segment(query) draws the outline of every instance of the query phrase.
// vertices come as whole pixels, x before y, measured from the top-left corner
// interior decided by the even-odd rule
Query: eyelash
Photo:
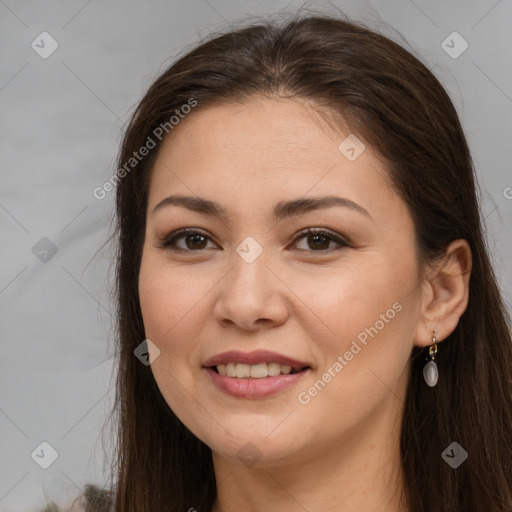
[[[199,235],[207,239],[211,239],[207,235],[200,231],[189,228],[185,228],[177,230],[157,243],[159,248],[175,252],[187,252],[191,253],[195,252],[199,253],[207,249],[202,249],[194,250],[178,248],[175,245],[176,241],[189,235]],[[324,229],[316,229],[308,228],[299,232],[293,243],[295,243],[302,238],[309,236],[321,235],[339,244],[338,248],[323,249],[318,251],[314,250],[298,249],[302,252],[321,253],[329,253],[335,251],[341,250],[348,247],[352,247],[351,245],[332,232]]]

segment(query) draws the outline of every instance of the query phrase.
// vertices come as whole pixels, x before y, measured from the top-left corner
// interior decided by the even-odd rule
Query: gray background
[[[512,274],[509,263],[512,252],[512,178],[511,173],[512,75],[510,63],[512,3],[506,0],[433,2],[414,0],[303,2],[272,0],[259,1],[193,0],[187,2],[98,0],[80,1],[0,0],[0,223],[2,231],[0,277],[1,352],[0,373],[0,511],[29,511],[43,506],[47,500],[67,501],[87,482],[101,483],[104,458],[100,432],[113,400],[111,317],[112,248],[104,245],[109,235],[114,193],[99,202],[91,193],[115,171],[115,160],[124,122],[150,83],[180,52],[210,32],[226,28],[231,21],[295,8],[304,5],[335,12],[332,4],[357,20],[363,20],[401,43],[399,32],[447,88],[459,112],[472,152],[482,188],[482,210],[488,226],[488,238],[499,281],[510,311]],[[455,30],[470,44],[466,51],[455,59],[442,48],[443,41]],[[58,42],[58,49],[45,60],[31,48],[32,41],[49,50],[49,40],[38,37],[45,30]],[[50,450],[38,446],[45,440],[58,452],[58,459],[46,470],[33,460],[48,460]],[[461,41],[446,43],[460,51]],[[49,245],[48,238],[58,251],[53,255]]]

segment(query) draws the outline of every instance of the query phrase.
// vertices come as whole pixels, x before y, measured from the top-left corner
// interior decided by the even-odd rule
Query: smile
[[[232,378],[247,378],[258,379],[283,375],[298,373],[304,368],[297,370],[288,365],[283,365],[277,362],[261,363],[252,365],[241,363],[235,363],[231,362],[226,364],[219,364],[213,368],[217,371],[218,374]]]

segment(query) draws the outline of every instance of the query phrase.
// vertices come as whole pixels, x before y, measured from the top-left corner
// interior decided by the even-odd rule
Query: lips
[[[205,361],[203,365],[207,375],[216,388],[225,394],[241,399],[264,399],[297,385],[303,379],[312,371],[311,366],[306,362],[291,358],[275,352],[264,350],[258,350],[246,353],[239,351],[229,351],[218,354]],[[266,371],[262,373],[259,367],[267,367]],[[280,368],[280,372],[276,374],[276,367]],[[236,376],[232,374],[234,367]],[[256,369],[258,374],[253,374]],[[250,375],[247,373],[250,368]],[[217,371],[219,366],[221,371]]]
[[[203,367],[215,369],[219,364],[240,363],[251,365],[255,365],[263,363],[277,363],[283,366],[290,366],[293,372],[299,372],[304,369],[312,367],[307,362],[301,361],[275,352],[264,350],[259,350],[244,353],[244,352],[233,350],[217,354],[204,362]]]

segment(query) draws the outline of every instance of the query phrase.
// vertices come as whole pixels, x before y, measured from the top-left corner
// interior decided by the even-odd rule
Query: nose
[[[283,324],[287,319],[289,314],[288,303],[288,289],[275,271],[272,266],[264,251],[255,261],[249,263],[235,253],[233,257],[233,267],[222,281],[220,292],[214,308],[214,316],[221,326],[226,327],[235,325],[246,331],[255,331],[265,328],[275,327]]]

